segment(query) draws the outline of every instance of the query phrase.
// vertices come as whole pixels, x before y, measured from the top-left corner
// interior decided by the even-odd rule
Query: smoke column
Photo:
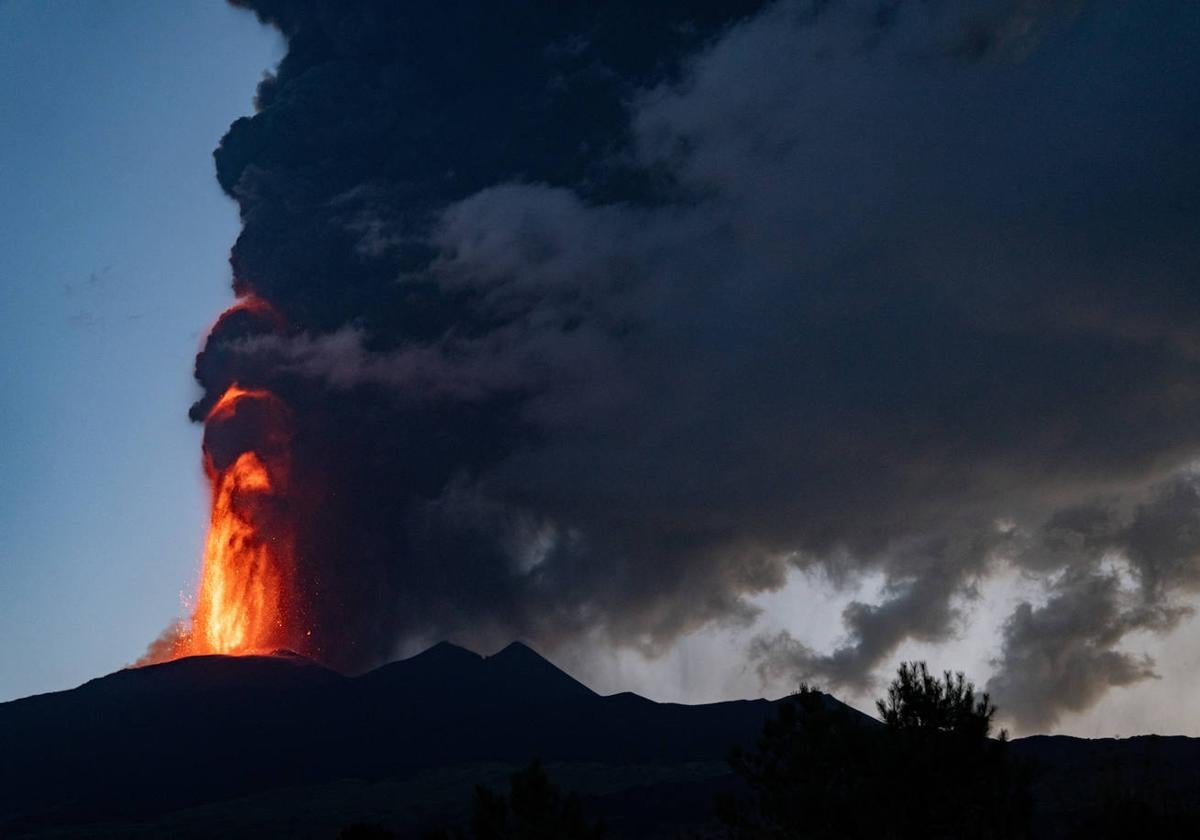
[[[1155,674],[1152,661],[1124,643],[1180,626],[1200,585],[1200,486],[1191,465],[1200,454],[1200,296],[1193,278],[1200,211],[1200,23],[1194,5],[974,0],[968,3],[884,2],[348,2],[238,1],[287,38],[287,55],[257,89],[256,114],[233,123],[215,153],[217,179],[243,220],[230,260],[239,304],[218,320],[196,362],[207,469],[214,484],[214,526],[189,641],[206,650],[285,645],[352,672],[442,637],[486,648],[520,636],[544,647],[615,645],[656,655],[700,627],[737,627],[764,676],[864,692],[905,642],[947,642],[971,624],[979,584],[999,574],[1021,575],[1041,591],[994,630],[994,693],[1030,727]],[[878,596],[847,607],[839,646],[817,651],[761,614],[756,599],[804,573],[850,590],[867,575],[881,582]],[[241,560],[212,564],[226,546]]]

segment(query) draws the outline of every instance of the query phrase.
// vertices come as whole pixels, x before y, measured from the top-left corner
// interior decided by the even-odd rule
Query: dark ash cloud
[[[848,638],[844,644],[827,654],[818,653],[784,630],[773,636],[761,635],[752,640],[749,657],[756,661],[763,680],[787,677],[801,681],[815,680],[834,689],[864,693],[874,688],[873,673],[902,642],[908,639],[932,643],[949,641],[963,616],[951,599],[959,583],[956,575],[945,576],[928,574],[906,584],[888,584],[885,602],[877,605],[854,601],[845,608],[842,617]]]
[[[1057,585],[1048,601],[1040,608],[1023,601],[1009,618],[1003,633],[1003,652],[996,674],[989,680],[987,688],[1021,729],[1040,732],[1054,725],[1062,713],[1084,711],[1110,689],[1156,677],[1150,657],[1117,650],[1118,643],[1133,630],[1173,624],[1171,617],[1124,606],[1119,577],[1113,574],[1074,573]]]
[[[787,636],[761,638],[753,648],[763,669],[862,690],[904,640],[946,641],[962,629],[976,582],[1013,565],[1046,581],[1050,600],[1010,618],[995,680],[1011,698],[1034,696],[1022,673],[1050,655],[1103,664],[1097,684],[1073,690],[1070,710],[1151,672],[1118,648],[1132,628],[1164,630],[1172,622],[1136,618],[1099,584],[1114,553],[1133,570],[1138,610],[1161,616],[1192,591],[1194,495],[1159,495],[1200,452],[1195,255],[1200,206],[1198,51],[1200,20],[1189,4],[967,3],[484,4],[286,3],[248,3],[289,38],[288,56],[258,91],[259,113],[232,126],[216,154],[219,183],[240,205],[244,227],[232,253],[236,288],[270,302],[287,327],[223,320],[196,364],[203,409],[233,380],[270,387],[293,411],[296,505],[306,512],[296,546],[314,592],[315,654],[350,669],[390,656],[402,642],[446,636],[482,645],[520,635],[551,649],[587,636],[657,653],[705,624],[753,625],[755,594],[779,588],[794,570],[820,568],[841,581],[882,573],[885,599],[845,611],[846,645],[825,653]],[[1008,701],[1023,722],[1053,720],[1053,697]]]
[[[1054,725],[1063,713],[1084,711],[1109,689],[1156,677],[1151,657],[1122,649],[1121,643],[1133,633],[1167,633],[1195,611],[1188,598],[1200,589],[1200,477],[1191,468],[1149,488],[1131,504],[1121,498],[1107,498],[1057,512],[1041,530],[1042,554],[1054,557],[1065,570],[1050,586],[1046,603],[1037,607],[1022,601],[1004,627],[1002,651],[987,687],[1022,729],[1033,731]]]

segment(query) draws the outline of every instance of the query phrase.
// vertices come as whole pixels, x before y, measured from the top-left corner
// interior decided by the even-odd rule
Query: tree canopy
[[[749,795],[720,802],[717,808],[731,838],[739,840],[766,838],[827,838],[866,837],[903,838],[1013,838],[1027,835],[1028,809],[1025,774],[1008,760],[1006,734],[990,738],[996,708],[960,673],[934,676],[923,662],[904,663],[877,706],[882,725],[857,714],[808,685],[782,703],[752,750],[734,750],[730,764],[747,784]]]

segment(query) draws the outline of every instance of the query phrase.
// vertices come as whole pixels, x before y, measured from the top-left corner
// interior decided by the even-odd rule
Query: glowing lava
[[[233,381],[204,414],[203,464],[212,492],[211,520],[205,543],[200,579],[190,620],[175,623],[151,645],[136,665],[151,664],[181,657],[204,654],[247,654],[289,648],[298,652],[311,652],[311,630],[305,629],[294,549],[295,516],[289,486],[291,467],[291,412],[280,398],[266,389],[244,387]],[[211,335],[227,329],[234,337],[286,330],[284,319],[265,301],[252,294],[244,295],[218,318]]]
[[[252,390],[243,388],[235,383],[226,390],[210,410],[205,419],[206,424],[229,419],[234,415],[238,402],[242,399],[248,397],[258,399],[270,399],[270,393],[261,389]]]
[[[192,646],[212,653],[234,653],[281,646],[285,627],[285,594],[290,584],[287,573],[288,559],[280,556],[278,541],[260,533],[254,512],[259,500],[270,496],[274,489],[268,469],[253,452],[246,452],[216,478],[211,525],[206,542],[203,571],[193,622]]]
[[[206,418],[205,469],[212,488],[212,514],[204,552],[200,583],[190,626],[179,629],[168,658],[208,653],[241,654],[287,647],[291,644],[296,617],[293,613],[296,584],[287,501],[288,474],[286,412],[281,402],[268,391],[247,389],[234,384],[217,401]]]

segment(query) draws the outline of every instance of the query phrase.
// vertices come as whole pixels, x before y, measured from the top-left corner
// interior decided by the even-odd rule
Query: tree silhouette
[[[476,786],[473,802],[469,836],[457,831],[441,829],[428,835],[428,840],[527,840],[599,840],[604,837],[603,826],[587,820],[579,799],[573,794],[565,794],[550,781],[539,761],[534,760],[528,767],[511,774],[508,798],[483,786]]]
[[[961,673],[945,672],[942,679],[931,674],[924,662],[903,663],[877,708],[884,725],[882,767],[886,767],[894,784],[888,785],[894,816],[892,821],[900,837],[953,837],[964,836],[1002,838],[1023,836],[1027,831],[1029,808],[1026,772],[1009,762],[1006,731],[996,739],[989,738],[996,709],[987,694],[977,695],[973,684]]]
[[[868,722],[852,716],[851,711],[812,688],[802,685],[798,693],[779,705],[776,718],[767,722],[754,750],[733,749],[729,760],[735,772],[749,784],[750,800],[728,797],[717,800],[718,815],[732,838],[836,838],[866,836],[876,829],[878,822],[874,811],[862,805],[873,796],[879,735]]]
[[[931,674],[924,662],[905,662],[900,665],[897,676],[889,686],[886,698],[876,701],[876,707],[883,722],[892,731],[936,732],[955,735],[979,743],[990,735],[995,709],[986,693],[976,699],[974,684],[965,679],[963,672],[951,674],[948,670],[940,680]],[[1007,740],[1007,732],[1001,731],[1000,740]]]
[[[961,674],[934,677],[923,663],[905,663],[877,706],[883,726],[854,713],[818,691],[807,687],[781,704],[752,751],[734,751],[730,764],[748,785],[750,796],[718,801],[718,813],[732,839],[870,837],[899,838],[1009,838],[1026,836],[1029,810],[1025,774],[1008,761],[1006,735],[989,738],[996,708]]]

